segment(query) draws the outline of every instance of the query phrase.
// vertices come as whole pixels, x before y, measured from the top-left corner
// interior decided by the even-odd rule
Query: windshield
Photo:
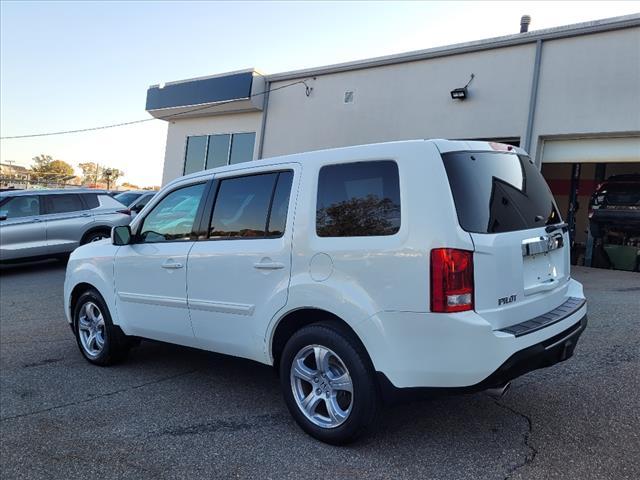
[[[140,193],[132,192],[126,192],[115,195],[114,198],[124,205],[128,206],[132,203],[139,197],[143,194]]]
[[[532,164],[528,157],[502,152],[453,152],[442,155],[452,192],[460,225],[465,231],[477,233],[497,233],[528,229],[561,222],[554,199],[544,179],[536,166]]]

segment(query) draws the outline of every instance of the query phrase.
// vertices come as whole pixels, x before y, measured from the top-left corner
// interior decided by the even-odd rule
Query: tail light
[[[464,250],[444,248],[440,248],[431,250],[431,312],[456,312],[472,310],[474,306],[473,252]]]
[[[118,213],[129,215],[131,215],[131,210],[129,209],[123,209],[115,211]]]

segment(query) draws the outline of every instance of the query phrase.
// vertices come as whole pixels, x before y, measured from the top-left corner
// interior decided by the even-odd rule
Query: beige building
[[[596,182],[613,173],[640,172],[640,14],[625,16],[377,58],[265,76],[252,69],[151,86],[147,93],[147,110],[152,116],[169,121],[162,183],[187,173],[224,164],[325,148],[416,138],[491,139],[516,144],[526,149],[544,172],[566,217],[575,217],[577,241],[586,241],[586,204]],[[579,197],[584,209],[570,214],[569,203]],[[453,98],[454,89],[463,90],[465,99]]]

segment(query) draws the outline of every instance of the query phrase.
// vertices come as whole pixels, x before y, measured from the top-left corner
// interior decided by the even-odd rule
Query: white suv
[[[92,363],[106,365],[120,360],[140,336],[246,358],[278,368],[285,400],[295,420],[311,435],[328,443],[348,443],[374,424],[382,401],[407,393],[465,392],[501,388],[518,375],[568,359],[586,325],[586,305],[581,284],[570,278],[568,233],[544,179],[523,150],[502,144],[469,141],[419,140],[351,147],[286,156],[224,167],[179,178],[163,188],[129,226],[115,227],[110,242],[98,242],[75,249],[68,264],[64,295],[66,313],[83,356]]]

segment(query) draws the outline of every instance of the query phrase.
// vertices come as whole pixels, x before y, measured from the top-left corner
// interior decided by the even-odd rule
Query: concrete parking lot
[[[584,283],[589,301],[589,326],[571,360],[551,368],[534,372],[516,380],[507,396],[497,401],[485,394],[442,398],[388,408],[377,433],[351,446],[339,448],[321,444],[302,433],[290,417],[281,398],[277,378],[270,368],[248,361],[157,343],[143,342],[123,365],[109,368],[90,366],[81,356],[64,318],[62,303],[63,265],[55,262],[0,269],[0,465],[2,478],[364,478],[511,479],[568,478],[640,478],[640,274],[575,268],[574,276]]]

